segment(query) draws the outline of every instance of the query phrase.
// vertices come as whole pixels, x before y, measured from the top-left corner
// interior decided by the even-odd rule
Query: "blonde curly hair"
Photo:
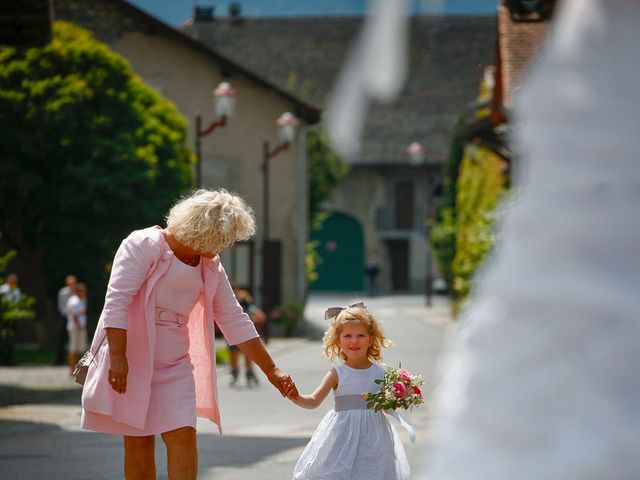
[[[348,307],[342,310],[333,321],[323,336],[324,353],[333,363],[339,358],[346,362],[347,357],[340,347],[340,335],[345,325],[361,325],[366,328],[370,336],[370,343],[367,354],[369,361],[379,362],[382,360],[381,349],[391,346],[391,342],[385,337],[381,321],[377,319],[367,308],[358,306],[359,307]]]
[[[179,242],[199,252],[218,253],[233,246],[236,241],[249,239],[255,232],[255,221],[252,208],[246,204],[242,198],[223,189],[213,190],[199,189],[190,195],[179,200],[171,209],[166,218],[167,228]]]

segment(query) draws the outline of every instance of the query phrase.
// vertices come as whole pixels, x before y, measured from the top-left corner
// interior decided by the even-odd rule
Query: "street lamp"
[[[236,92],[229,82],[221,82],[212,92],[213,101],[216,118],[206,129],[202,130],[202,117],[200,113],[196,114],[195,131],[196,173],[196,184],[197,188],[202,188],[202,165],[201,138],[213,132],[216,128],[226,126],[227,118],[233,114]]]
[[[419,142],[413,142],[405,149],[409,157],[409,163],[417,168],[425,178],[426,197],[425,199],[427,212],[430,211],[432,200],[432,192],[429,173],[426,165],[424,149]],[[432,305],[432,285],[433,281],[432,274],[432,254],[429,242],[430,225],[429,227],[430,215],[431,214],[427,213],[426,252],[425,293],[427,307]]]
[[[288,149],[295,138],[299,120],[289,112],[285,112],[275,122],[278,128],[280,143],[272,149],[268,140],[263,141],[263,151],[261,168],[262,172],[263,210],[263,223],[262,274],[262,305],[268,312],[273,306],[274,300],[279,294],[279,276],[269,277],[272,272],[277,274],[276,266],[280,258],[277,242],[270,242],[269,219],[269,161],[282,152]]]

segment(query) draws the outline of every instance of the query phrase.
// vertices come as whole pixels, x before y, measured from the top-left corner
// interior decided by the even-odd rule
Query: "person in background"
[[[82,283],[78,283],[73,294],[68,299],[66,308],[67,316],[67,321],[66,328],[68,335],[68,365],[72,373],[79,357],[86,351],[87,345],[87,319],[86,315],[87,303],[87,291],[86,286]]]
[[[240,305],[249,316],[258,331],[265,324],[267,317],[263,310],[253,303],[253,298],[248,290],[240,288],[234,287],[234,293]],[[237,381],[239,373],[239,363],[241,351],[236,345],[229,345],[230,352],[231,374],[231,385],[235,385]],[[252,369],[253,363],[251,359],[245,355],[245,374],[248,387],[257,386],[259,382]]]
[[[377,292],[377,279],[379,275],[380,271],[378,259],[375,255],[371,255],[366,264],[365,270],[365,274],[367,283],[367,292],[368,296],[372,297],[376,296]]]
[[[57,296],[57,304],[59,315],[59,321],[60,329],[57,341],[56,354],[54,364],[59,365],[63,365],[65,362],[65,352],[68,339],[67,328],[67,304],[72,295],[76,293],[77,280],[75,275],[70,274],[66,276],[65,282],[65,286],[60,289]]]
[[[5,283],[0,286],[0,295],[4,297],[8,300],[12,302],[17,302],[21,296],[21,292],[18,286],[18,276],[14,273],[7,275]]]

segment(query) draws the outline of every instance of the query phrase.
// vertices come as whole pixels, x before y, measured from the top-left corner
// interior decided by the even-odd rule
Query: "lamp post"
[[[271,272],[269,266],[271,260],[274,264],[279,258],[279,252],[271,251],[277,247],[271,248],[270,240],[269,203],[269,161],[282,152],[287,150],[295,138],[299,120],[289,112],[285,112],[275,121],[278,128],[280,143],[272,149],[268,140],[263,141],[263,149],[261,169],[262,173],[263,209],[263,222],[262,235],[263,239],[262,258],[262,302],[263,306],[267,311],[271,309],[274,296],[272,292],[279,291],[270,277]]]
[[[263,206],[264,210],[263,219],[263,239],[269,240],[269,161],[280,153],[288,149],[291,143],[295,138],[297,127],[299,123],[298,119],[289,112],[285,112],[275,121],[278,128],[280,143],[271,150],[269,140],[263,141],[263,157],[262,161],[263,185]]]
[[[432,200],[432,196],[430,178],[425,159],[424,149],[421,144],[417,142],[413,142],[405,149],[409,157],[409,163],[417,168],[425,178],[425,184],[426,194],[425,199],[426,203],[427,219],[426,244],[426,257],[425,288],[426,305],[431,307],[433,294],[432,287],[433,280],[432,275],[432,254],[429,242],[430,227],[429,223],[430,219],[430,212]]]
[[[226,126],[227,118],[231,116],[234,110],[236,93],[230,83],[226,82],[221,82],[212,92],[214,107],[216,118],[206,129],[202,130],[202,117],[200,113],[196,114],[195,129],[196,174],[196,188],[202,188],[202,163],[201,138],[213,132],[216,128]]]

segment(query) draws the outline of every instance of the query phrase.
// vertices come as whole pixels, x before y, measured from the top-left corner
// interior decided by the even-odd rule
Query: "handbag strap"
[[[96,352],[99,351],[107,336],[106,330],[103,328],[104,333],[103,336],[102,340],[101,340],[96,349]],[[90,362],[93,362],[95,359],[95,353],[91,352],[91,355],[92,357]]]

